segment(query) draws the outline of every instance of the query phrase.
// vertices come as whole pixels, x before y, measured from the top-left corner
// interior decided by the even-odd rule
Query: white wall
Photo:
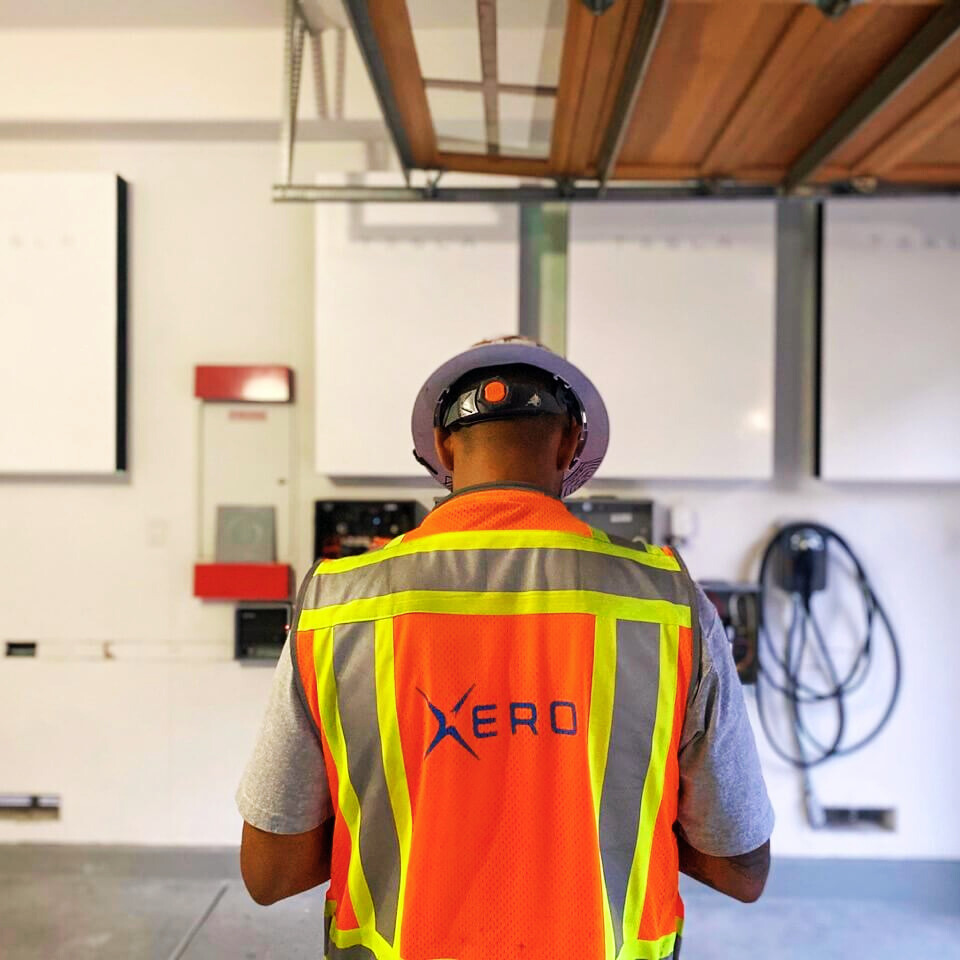
[[[37,661],[0,660],[0,792],[60,792],[64,816],[52,824],[0,821],[0,839],[232,844],[239,834],[231,796],[255,731],[269,680],[269,671],[232,664],[233,607],[203,603],[192,597],[192,565],[197,555],[197,402],[193,396],[193,367],[199,363],[273,362],[290,365],[297,371],[297,424],[302,470],[294,479],[301,522],[294,525],[291,559],[302,574],[311,551],[310,503],[325,487],[312,479],[312,409],[313,225],[309,207],[271,205],[268,192],[278,153],[273,144],[20,143],[0,141],[0,169],[116,170],[130,182],[130,474],[128,482],[0,481],[0,640],[32,639],[40,642]],[[363,164],[363,150],[328,145],[314,148],[317,159],[332,168]],[[102,644],[109,642],[115,662],[102,660]]]
[[[261,714],[270,671],[232,664],[232,608],[191,598],[191,569],[196,549],[196,403],[192,396],[192,367],[199,362],[278,362],[296,368],[298,464],[292,561],[301,575],[311,556],[311,501],[327,495],[419,496],[428,504],[435,488],[336,487],[313,472],[312,208],[270,205],[268,197],[278,160],[274,144],[101,142],[0,141],[0,170],[116,170],[131,183],[131,471],[128,483],[0,482],[0,640],[38,639],[41,657],[33,661],[0,660],[0,791],[61,792],[64,815],[57,822],[0,822],[0,840],[217,844],[235,843],[239,827],[231,798]],[[597,492],[641,493],[695,509],[700,528],[685,553],[697,576],[753,576],[757,554],[776,523],[808,515],[839,527],[861,554],[901,633],[905,659],[904,695],[890,729],[871,749],[816,776],[824,802],[898,806],[901,827],[890,836],[813,834],[802,824],[797,779],[761,747],[779,820],[774,842],[777,853],[801,856],[960,857],[960,821],[952,810],[960,782],[952,731],[960,727],[960,702],[954,694],[960,662],[953,591],[960,568],[960,488],[828,485],[809,479],[810,403],[800,372],[810,369],[808,337],[780,330],[776,478],[772,483],[596,486]],[[311,148],[317,167],[359,169],[363,150],[329,145]],[[690,384],[690,389],[723,391],[723,370],[712,381]],[[114,660],[103,660],[103,642],[110,642]],[[798,316],[797,305],[784,302],[782,310]]]

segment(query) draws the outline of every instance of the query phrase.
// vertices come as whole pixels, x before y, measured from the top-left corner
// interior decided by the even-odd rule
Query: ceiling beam
[[[408,12],[404,0],[343,0],[353,33],[359,47],[392,141],[406,176],[411,168],[430,168],[435,164],[436,138],[428,106]]]
[[[613,172],[631,122],[634,110],[660,34],[669,4],[669,0],[645,0],[624,75],[615,101],[612,115],[601,144],[597,165],[597,177],[602,191]]]
[[[513,83],[502,83],[498,82],[496,88],[499,93],[551,97],[556,96],[558,87],[546,85],[533,85]],[[479,92],[483,92],[484,86],[483,81],[431,78],[424,78],[424,84],[427,88]]]
[[[598,185],[581,186],[562,192],[556,187],[523,185],[510,187],[443,187],[421,188],[399,185],[395,187],[339,186],[326,186],[315,184],[273,185],[274,202],[409,202],[413,201],[434,202],[502,203],[568,201],[595,201],[666,200],[688,197],[717,198],[773,196],[776,186],[745,187],[734,183],[708,192],[699,181],[675,181],[603,188]]]
[[[960,120],[960,72],[951,81],[853,166],[857,175],[885,176],[954,123]]]
[[[542,178],[550,179],[552,176],[549,161],[545,158],[463,153],[452,151],[443,151],[438,154],[437,165],[439,169],[460,172],[507,175],[512,176]]]
[[[896,168],[883,178],[890,183],[911,183],[942,184],[956,192],[960,190],[960,163],[940,165],[904,165]]]
[[[816,140],[808,146],[790,168],[783,182],[784,191],[791,192],[814,175],[830,156],[925,68],[960,30],[960,0],[947,0],[880,71],[873,80],[834,120]]]
[[[561,191],[558,187],[520,185],[512,187],[415,187],[399,185],[395,187],[329,186],[314,184],[276,184],[273,188],[273,202],[343,203],[426,202],[495,203],[601,202],[668,201],[687,198],[714,200],[738,198],[779,197],[779,186],[775,184],[749,186],[729,181],[709,185],[697,180],[640,183],[627,186],[579,186]],[[857,192],[848,184],[820,187],[813,192],[819,196],[886,196],[895,197],[925,195],[935,196],[960,193],[960,185],[942,185],[922,183],[879,183],[867,191]]]
[[[477,11],[485,127],[487,151],[492,155],[498,155],[500,146],[499,104],[498,95],[497,26],[496,0],[477,0]]]
[[[762,120],[771,103],[777,102],[779,92],[791,82],[791,76],[796,73],[795,65],[827,21],[816,9],[804,3],[791,17],[779,38],[764,58],[756,75],[731,113],[720,128],[719,132],[701,162],[701,176],[728,175],[732,168],[742,163],[742,154],[753,152],[759,135],[768,126]]]
[[[574,143],[574,132],[584,89],[593,34],[598,20],[581,2],[568,2],[567,7],[561,64],[551,137],[550,158],[550,168],[557,176],[568,176],[571,172],[571,153]]]

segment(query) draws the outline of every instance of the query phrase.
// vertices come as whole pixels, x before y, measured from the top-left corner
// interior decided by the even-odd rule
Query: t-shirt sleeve
[[[753,733],[746,711],[743,693],[733,660],[731,645],[716,610],[698,586],[698,611],[702,632],[702,666],[700,683],[686,714],[679,751],[680,786],[678,816],[679,831],[691,846],[707,855],[723,857],[737,856],[756,849],[769,839],[774,825],[774,815],[765,786]]]
[[[236,794],[237,807],[244,820],[259,829],[276,834],[294,834],[310,831],[333,814],[323,754],[317,732],[297,690],[289,637],[278,662],[260,733]]]

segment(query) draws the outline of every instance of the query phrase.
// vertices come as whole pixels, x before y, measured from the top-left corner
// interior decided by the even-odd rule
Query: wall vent
[[[37,646],[36,642],[30,641],[7,641],[5,647],[5,655],[8,657],[35,657],[37,652]]]
[[[892,832],[896,830],[897,825],[896,808],[860,808],[824,807],[824,826],[828,829],[867,831],[883,830]]]
[[[48,794],[0,794],[0,819],[59,819],[61,799],[60,795]]]

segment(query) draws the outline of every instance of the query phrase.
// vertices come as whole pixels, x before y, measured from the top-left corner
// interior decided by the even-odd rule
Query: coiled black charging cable
[[[803,772],[808,817],[815,826],[822,826],[823,816],[815,799],[808,775],[809,770],[834,758],[852,754],[872,742],[888,723],[898,700],[901,684],[901,652],[894,628],[861,563],[844,538],[831,528],[815,523],[798,523],[783,527],[769,543],[762,557],[759,576],[761,616],[759,670],[756,692],[759,719],[765,735],[776,755]],[[780,553],[790,552],[792,538],[812,533],[824,541],[828,566],[831,548],[838,549],[849,559],[863,602],[866,628],[849,670],[842,674],[811,604],[813,590],[809,581],[791,594],[792,611],[781,653],[771,640],[771,574]],[[848,697],[863,685],[869,675],[877,645],[876,635],[878,622],[887,638],[893,661],[893,686],[882,716],[864,736],[848,743]],[[784,698],[789,710],[795,749],[785,748],[774,736],[769,719],[765,686]],[[811,730],[805,714],[811,707],[833,703],[836,717],[830,738],[817,737]],[[824,683],[811,682],[808,660],[817,659]]]

